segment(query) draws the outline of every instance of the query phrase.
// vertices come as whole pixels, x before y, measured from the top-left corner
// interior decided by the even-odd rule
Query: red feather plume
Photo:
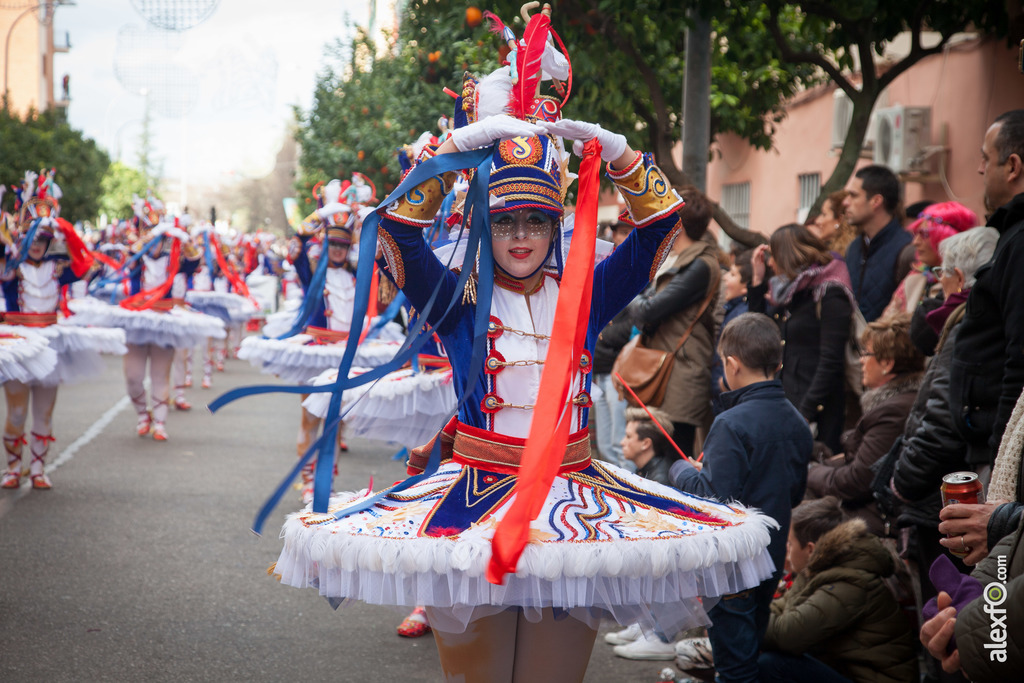
[[[523,120],[536,99],[537,89],[541,76],[541,60],[547,41],[550,28],[550,18],[541,12],[532,16],[523,35],[524,49],[521,45],[517,53],[517,66],[518,82],[514,85],[510,102],[514,116]]]
[[[489,28],[490,32],[501,35],[505,27],[505,25],[501,19],[496,15],[489,11],[485,10],[483,13],[483,17],[491,23]]]

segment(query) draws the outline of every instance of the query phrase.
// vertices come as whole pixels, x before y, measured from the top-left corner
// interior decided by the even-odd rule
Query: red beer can
[[[951,473],[944,476],[940,488],[943,507],[953,504],[983,504],[985,500],[983,486],[977,474],[969,471]],[[946,548],[952,555],[963,558],[969,555],[966,551]]]
[[[969,471],[949,473],[942,478],[941,493],[943,507],[953,504],[983,504],[985,500],[983,486],[977,474]]]

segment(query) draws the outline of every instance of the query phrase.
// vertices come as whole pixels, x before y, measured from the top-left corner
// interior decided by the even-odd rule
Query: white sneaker
[[[709,638],[703,638],[693,638],[681,640],[675,644],[676,664],[681,670],[702,669],[713,669],[713,657]]]
[[[639,624],[635,623],[622,630],[606,634],[604,638],[605,642],[612,645],[625,645],[634,642],[643,635]]]
[[[668,661],[675,659],[676,655],[674,643],[664,643],[655,636],[643,635],[633,642],[628,644],[615,646],[613,651],[616,656],[633,660],[645,660]]]

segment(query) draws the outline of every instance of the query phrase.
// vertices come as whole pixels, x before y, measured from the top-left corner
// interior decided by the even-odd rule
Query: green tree
[[[119,162],[114,161],[108,168],[101,181],[101,196],[99,202],[99,211],[106,214],[111,219],[127,219],[133,216],[132,198],[134,194],[144,198],[148,186],[146,178],[143,173],[136,169]]]
[[[835,169],[824,185],[811,213],[816,214],[827,195],[844,187],[854,170],[869,124],[871,111],[883,90],[921,60],[944,50],[954,34],[968,29],[995,37],[1005,37],[1011,26],[1006,4],[1001,0],[839,0],[803,2],[792,4],[771,0],[759,5],[767,13],[766,26],[786,64],[818,69],[847,94],[853,105],[852,121]],[[882,59],[886,46],[901,34],[909,35],[910,51],[896,61]],[[799,31],[793,31],[787,19],[794,8],[798,13]],[[722,6],[726,17],[730,6],[747,5],[736,0],[726,0]],[[1015,21],[1020,22],[1022,15],[1017,3]]]
[[[0,109],[0,181],[10,185],[20,184],[25,172],[56,168],[56,183],[62,188],[61,215],[72,222],[93,219],[98,213],[101,190],[100,184],[110,162],[108,155],[93,141],[59,120],[55,112],[50,111],[41,113],[29,112],[24,121],[6,109]],[[7,193],[4,206],[9,211],[13,205],[13,193]]]
[[[424,130],[434,131],[439,115],[451,115],[453,100],[443,93],[444,86],[457,92],[467,69],[481,76],[497,68],[500,40],[489,32],[486,21],[469,25],[466,4],[428,0],[414,0],[405,7],[397,47],[381,58],[374,58],[366,36],[361,36],[350,46],[336,45],[331,66],[320,76],[312,111],[299,117],[305,189],[316,179],[346,176],[342,171],[370,169],[371,178],[383,180],[385,192],[396,180],[395,147],[416,138]],[[684,185],[687,179],[670,154],[679,137],[683,79],[683,37],[686,26],[686,5],[668,0],[647,0],[582,4],[581,0],[555,0],[553,25],[567,46],[573,66],[573,92],[565,115],[597,122],[609,129],[624,133],[635,147],[653,152],[674,185]],[[738,48],[720,39],[713,63],[712,132],[733,131],[759,147],[770,149],[774,123],[781,119],[784,98],[815,78],[815,68],[783,69],[762,23],[766,12],[742,12],[752,27]],[[487,5],[519,34],[524,30],[518,1],[500,0]]]

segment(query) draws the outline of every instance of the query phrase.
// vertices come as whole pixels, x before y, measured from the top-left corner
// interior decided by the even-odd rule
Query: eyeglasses
[[[492,239],[499,240],[510,240],[514,238],[525,239],[540,239],[550,237],[555,221],[545,213],[538,211],[531,211],[526,213],[516,212],[503,213],[493,218],[491,222],[491,229]]]
[[[947,275],[953,275],[955,268],[948,268],[944,265],[940,265],[929,268],[935,277],[940,278]]]

